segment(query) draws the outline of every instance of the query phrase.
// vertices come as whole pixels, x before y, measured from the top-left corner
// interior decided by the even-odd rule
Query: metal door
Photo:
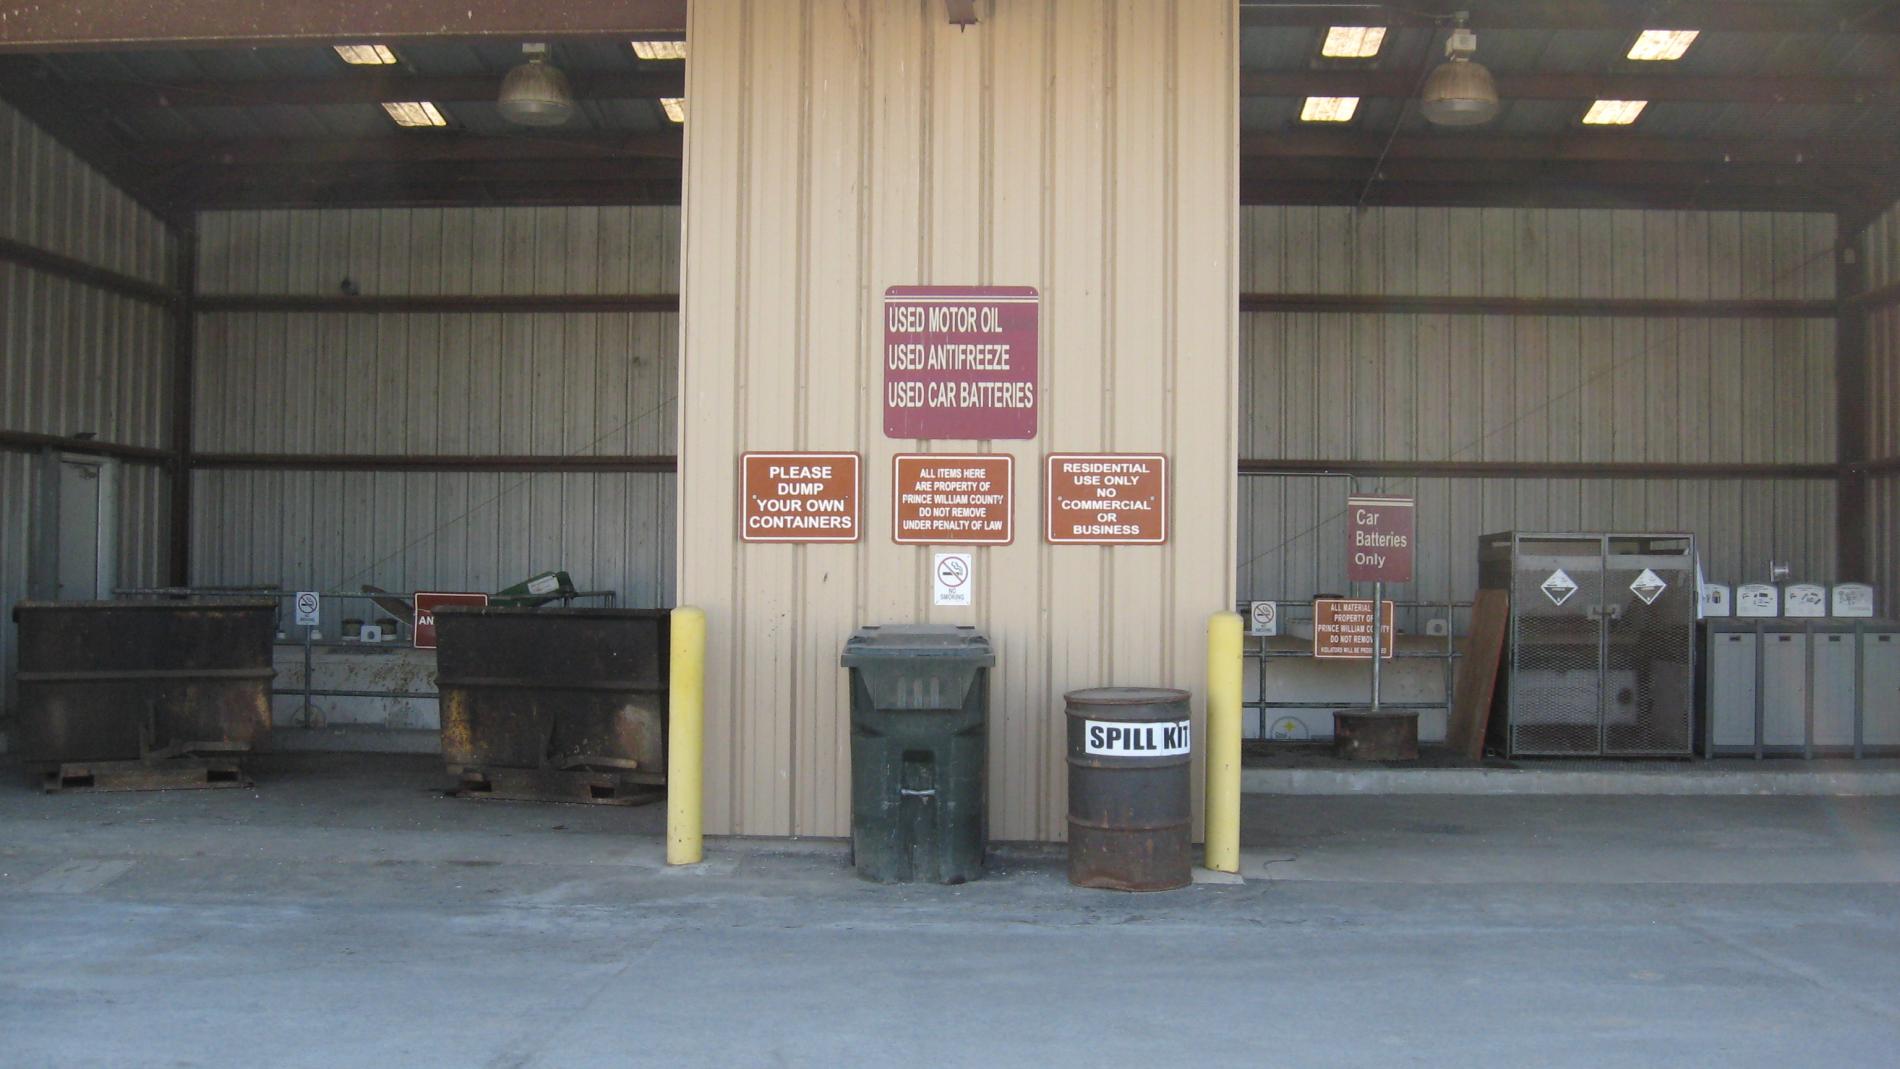
[[[1590,535],[1519,536],[1512,561],[1513,635],[1513,670],[1509,685],[1509,718],[1512,754],[1562,756],[1599,754],[1602,750],[1603,630],[1600,615],[1604,585],[1604,538]]]
[[[1688,538],[1610,535],[1605,542],[1602,603],[1598,611],[1603,633],[1602,755],[1685,755],[1691,753],[1694,674],[1694,625],[1697,597],[1692,546]]]

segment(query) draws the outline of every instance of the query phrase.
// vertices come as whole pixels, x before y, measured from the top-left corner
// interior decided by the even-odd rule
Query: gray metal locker
[[[1763,663],[1762,746],[1768,753],[1800,752],[1806,748],[1808,688],[1808,639],[1800,624],[1779,623],[1764,628],[1762,651]]]
[[[1756,697],[1758,638],[1753,629],[1731,631],[1712,627],[1709,638],[1708,669],[1708,750],[1709,754],[1732,753],[1754,753],[1757,734]]]
[[[1712,756],[1744,754],[1763,755],[1867,754],[1900,750],[1900,624],[1877,620],[1735,619],[1710,620],[1706,626],[1706,655],[1704,752]]]
[[[1900,633],[1888,628],[1879,632],[1863,631],[1862,642],[1864,663],[1863,746],[1867,749],[1900,750]]]
[[[1856,636],[1852,625],[1836,625],[1810,627],[1809,639],[1812,661],[1811,685],[1812,709],[1812,749],[1834,753],[1852,752],[1856,743]]]

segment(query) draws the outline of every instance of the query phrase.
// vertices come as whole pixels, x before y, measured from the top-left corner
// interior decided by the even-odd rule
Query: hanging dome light
[[[540,127],[557,126],[567,122],[576,109],[567,80],[561,71],[547,62],[547,46],[543,44],[526,44],[522,50],[530,59],[509,72],[503,81],[497,101],[498,110],[506,120],[522,125]]]
[[[1447,126],[1467,126],[1487,123],[1499,113],[1500,101],[1492,75],[1485,67],[1470,58],[1477,46],[1476,35],[1461,25],[1451,33],[1446,45],[1447,60],[1431,72],[1422,89],[1420,108],[1426,119],[1435,124]]]

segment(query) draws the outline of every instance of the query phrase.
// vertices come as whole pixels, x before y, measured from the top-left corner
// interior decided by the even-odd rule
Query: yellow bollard
[[[1207,777],[1205,797],[1205,867],[1214,871],[1237,874],[1240,870],[1240,835],[1243,674],[1243,631],[1241,617],[1231,611],[1210,616],[1208,627],[1207,712]]]
[[[696,864],[703,860],[703,799],[704,699],[706,620],[703,610],[680,606],[671,613],[671,628],[667,779],[667,864],[672,865]]]

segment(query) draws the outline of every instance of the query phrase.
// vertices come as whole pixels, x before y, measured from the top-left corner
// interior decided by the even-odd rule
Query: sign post
[[[1348,580],[1353,581],[1372,581],[1375,612],[1383,614],[1384,586],[1387,581],[1408,582],[1413,578],[1415,527],[1415,500],[1409,497],[1353,494],[1348,496]],[[1370,709],[1375,713],[1380,710],[1382,657],[1376,650],[1372,660]]]

